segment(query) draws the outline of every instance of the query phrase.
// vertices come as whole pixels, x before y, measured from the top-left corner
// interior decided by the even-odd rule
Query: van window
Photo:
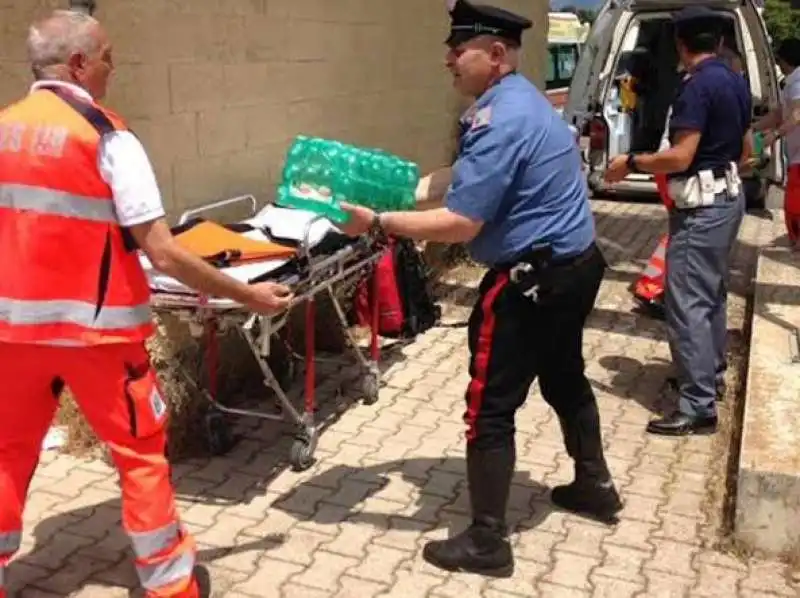
[[[579,56],[578,44],[550,44],[548,50],[546,68],[546,89],[548,90],[568,87],[573,77],[577,64]]]

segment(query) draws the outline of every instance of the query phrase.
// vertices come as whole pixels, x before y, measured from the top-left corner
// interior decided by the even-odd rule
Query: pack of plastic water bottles
[[[363,205],[378,211],[396,211],[413,209],[415,205],[415,191],[420,178],[419,166],[412,162],[379,149],[365,148],[317,137],[296,136],[287,153],[278,190],[276,203],[281,206],[298,208],[321,214],[336,222],[345,222],[349,216],[339,208],[341,202]]]

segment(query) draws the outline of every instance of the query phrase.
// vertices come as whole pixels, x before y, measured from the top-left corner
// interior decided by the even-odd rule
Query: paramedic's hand
[[[623,180],[629,173],[627,162],[628,157],[626,153],[615,157],[610,163],[605,172],[604,177],[605,181],[609,183],[615,183]]]
[[[267,315],[275,313],[287,308],[293,297],[293,295],[288,287],[274,282],[264,282],[250,286],[253,296],[247,306],[254,311]]]
[[[354,237],[364,234],[369,231],[373,224],[376,215],[374,211],[368,208],[361,206],[344,203],[340,204],[341,209],[347,213],[350,217],[348,221],[342,224],[337,224],[337,227],[345,234],[349,236]]]

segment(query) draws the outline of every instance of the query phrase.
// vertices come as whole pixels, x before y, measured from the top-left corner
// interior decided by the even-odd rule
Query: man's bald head
[[[104,95],[108,76],[111,72],[110,45],[103,29],[97,19],[83,12],[63,10],[58,10],[32,24],[29,30],[27,45],[29,59],[34,76],[37,80],[46,79],[54,79],[75,83],[83,87],[98,99]]]

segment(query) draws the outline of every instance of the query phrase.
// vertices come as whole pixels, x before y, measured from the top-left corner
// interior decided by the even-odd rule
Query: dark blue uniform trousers
[[[536,302],[526,297],[510,282],[508,273],[494,269],[488,271],[479,288],[479,300],[470,318],[468,332],[471,357],[469,367],[471,381],[466,395],[467,407],[464,417],[467,427],[468,449],[481,451],[514,446],[516,412],[524,403],[532,384],[537,378],[543,399],[556,411],[564,431],[566,447],[575,464],[578,475],[604,481],[610,479],[603,453],[596,399],[584,372],[583,331],[586,320],[593,308],[607,264],[599,250],[594,245],[579,264],[561,268],[554,267]]]
[[[745,203],[741,193],[735,198],[724,192],[717,195],[713,206],[684,210],[673,210],[669,217],[670,238],[666,259],[666,287],[665,300],[666,318],[670,348],[677,375],[680,396],[679,407],[681,412],[689,416],[708,417],[716,415],[715,388],[726,367],[727,320],[726,315],[731,251],[743,219]]]

